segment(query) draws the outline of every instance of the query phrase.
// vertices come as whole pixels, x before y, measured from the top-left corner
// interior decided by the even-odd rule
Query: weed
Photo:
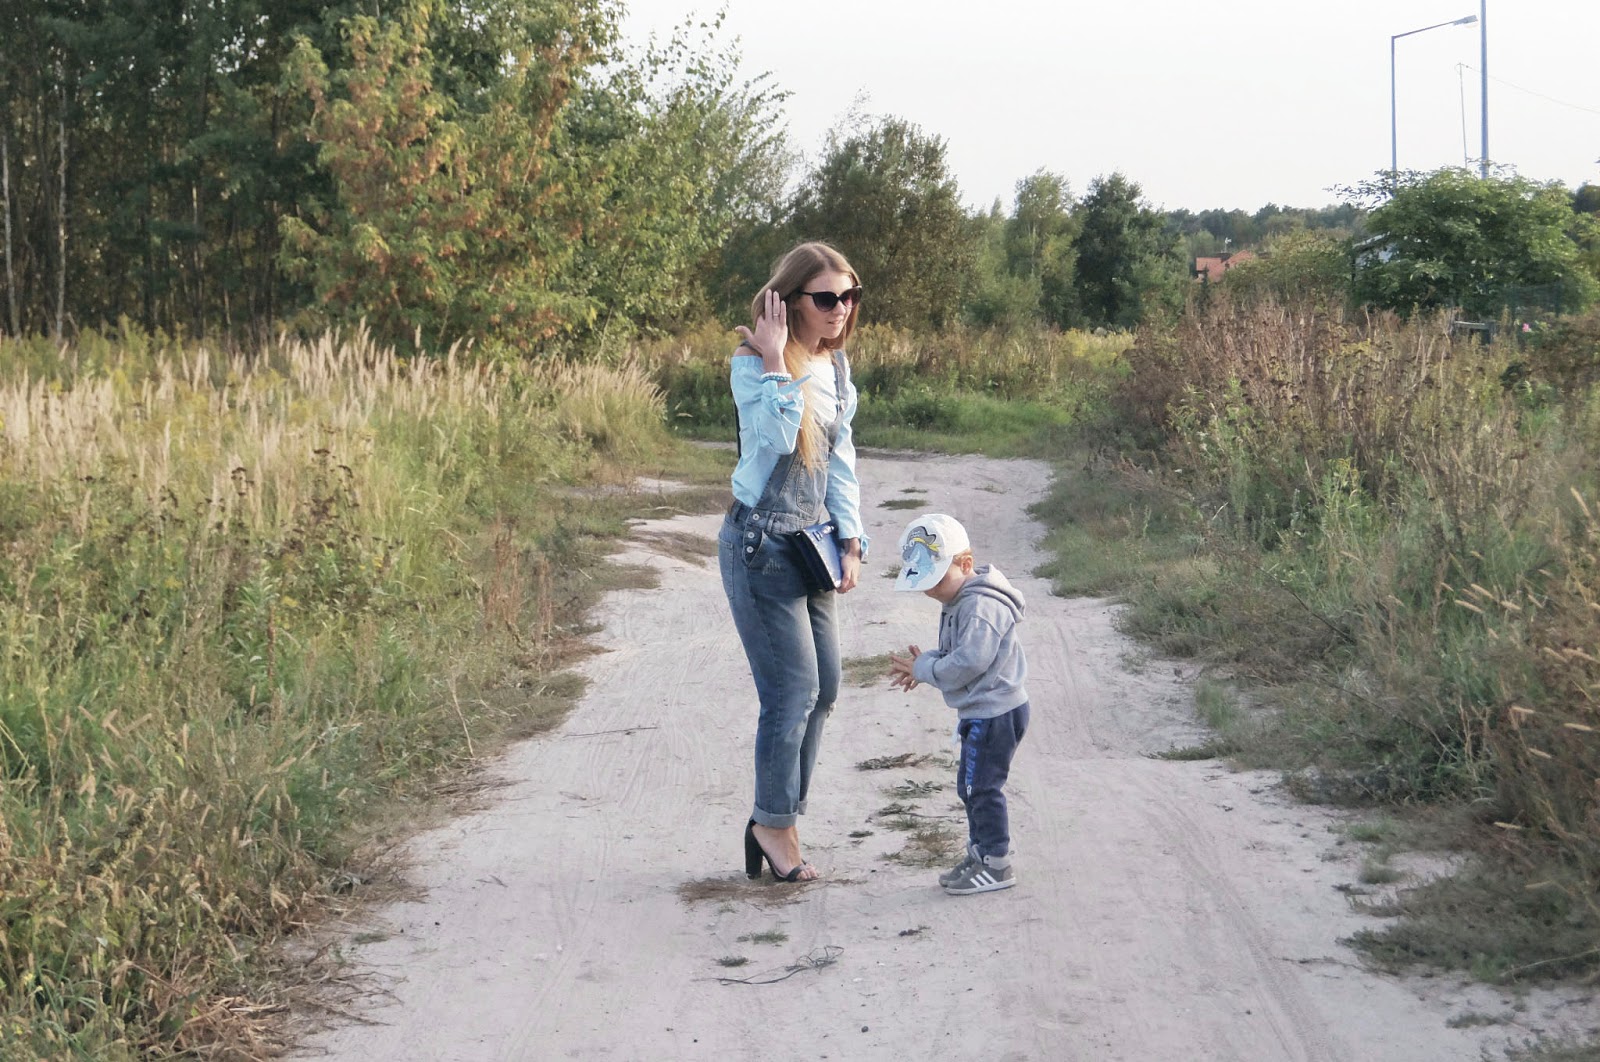
[[[1364,862],[1359,875],[1359,879],[1363,884],[1370,885],[1389,884],[1399,881],[1403,876],[1399,870],[1386,862],[1376,859],[1369,859]]]
[[[890,670],[889,653],[870,656],[856,657],[844,659],[842,668],[844,680],[855,686],[864,687],[875,685],[885,680]]]
[[[1451,1017],[1445,1022],[1446,1026],[1450,1028],[1470,1028],[1503,1024],[1514,1020],[1513,1015],[1493,1015],[1472,1011]]]
[[[856,769],[861,771],[895,769],[920,766],[930,758],[927,754],[908,753],[890,756],[876,757],[856,763]]]
[[[1363,843],[1381,843],[1390,840],[1395,832],[1394,823],[1386,818],[1381,818],[1376,820],[1348,824],[1344,829],[1345,836],[1350,840]]]
[[[891,860],[915,867],[929,867],[942,865],[949,862],[959,847],[959,836],[956,830],[944,822],[923,822],[910,826],[907,840],[900,850],[885,857]]]
[[[1593,1041],[1581,1043],[1573,1040],[1541,1037],[1507,1050],[1506,1055],[1508,1062],[1597,1062],[1600,1058],[1600,1047]]]
[[[615,463],[649,461],[699,484],[712,477],[704,456],[670,447],[660,427],[661,398],[636,366],[574,368],[468,364],[457,353],[403,360],[359,334],[282,341],[249,357],[130,333],[118,347],[88,334],[54,359],[48,388],[17,368],[0,342],[0,805],[0,1054],[118,1059],[131,1053],[262,1056],[265,1001],[275,938],[314,916],[340,881],[359,881],[363,848],[386,801],[414,800],[507,739],[553,725],[583,686],[560,669],[582,652],[583,613],[606,585],[642,580],[602,558],[643,504],[640,495],[578,497],[582,485],[628,478]]]
[[[767,930],[738,937],[739,942],[744,942],[760,944],[776,944],[786,942],[789,938],[788,934],[781,930]]]
[[[1219,742],[1207,742],[1198,745],[1172,748],[1152,754],[1155,758],[1169,761],[1182,762],[1201,761],[1222,758],[1229,754],[1229,746]]]
[[[1393,969],[1420,963],[1461,970],[1488,981],[1510,983],[1589,974],[1600,964],[1600,952],[1593,943],[1600,928],[1575,870],[1547,863],[1533,867],[1534,886],[1512,867],[1486,861],[1455,876],[1436,879],[1386,900],[1364,903],[1363,909],[1393,918],[1383,929],[1358,932],[1351,942],[1381,966]]]
[[[1594,314],[1566,323],[1549,351],[1453,337],[1443,320],[1348,315],[1325,303],[1217,300],[1168,329],[1148,329],[1123,356],[1100,437],[1117,439],[1115,451],[1072,458],[1083,469],[1059,475],[1050,498],[1031,510],[1047,522],[1056,559],[1041,569],[1062,593],[1117,593],[1128,602],[1121,625],[1163,653],[1198,658],[1240,694],[1197,691],[1197,706],[1216,736],[1179,757],[1222,752],[1241,764],[1286,770],[1291,791],[1302,798],[1344,804],[1470,807],[1478,819],[1470,842],[1486,866],[1451,885],[1428,883],[1385,909],[1403,917],[1364,945],[1391,962],[1439,962],[1493,978],[1586,975],[1600,968],[1600,835],[1592,808],[1600,767],[1600,720],[1592,694],[1600,680],[1600,517],[1594,468],[1600,396],[1595,390]]]

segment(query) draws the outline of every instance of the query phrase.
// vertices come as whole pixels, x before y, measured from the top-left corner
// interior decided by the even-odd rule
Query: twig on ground
[[[739,984],[748,985],[766,985],[781,982],[798,973],[810,970],[819,970],[835,964],[844,949],[840,946],[828,945],[820,949],[821,954],[814,950],[798,961],[785,968],[787,972],[779,976],[762,980],[721,977],[717,978],[718,983],[725,985]]]
[[[647,726],[636,726],[603,731],[568,734],[561,736],[570,738],[599,736],[615,734],[630,734],[636,731],[660,729],[654,725]]]

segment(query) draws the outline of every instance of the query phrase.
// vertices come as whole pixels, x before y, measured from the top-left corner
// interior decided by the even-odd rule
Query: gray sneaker
[[[974,846],[969,843],[962,859],[952,868],[940,874],[938,880],[941,887],[948,886],[965,874],[971,864],[979,860]]]
[[[1017,884],[1010,857],[986,856],[968,863],[960,875],[944,885],[944,891],[953,895],[975,894],[1009,888]]]

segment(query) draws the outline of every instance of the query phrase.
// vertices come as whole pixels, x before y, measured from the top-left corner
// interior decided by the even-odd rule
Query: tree
[[[698,45],[680,30],[663,46],[652,46],[638,63],[615,65],[608,80],[579,96],[567,121],[572,145],[588,157],[588,169],[602,194],[596,216],[586,228],[572,276],[565,283],[595,298],[608,328],[660,332],[681,324],[687,312],[708,312],[708,302],[741,304],[738,320],[779,247],[760,257],[761,278],[739,283],[732,299],[721,287],[720,251],[732,232],[746,249],[760,227],[778,213],[792,156],[782,139],[778,106],[786,96],[762,77],[742,82],[737,79],[738,57],[732,47],[718,48],[710,37],[720,26],[714,22]]]
[[[523,355],[543,352],[553,342],[588,344],[597,336],[664,330],[704,304],[713,254],[730,229],[768,213],[781,188],[783,155],[774,108],[783,96],[761,81],[739,83],[732,50],[695,45],[681,32],[635,61],[615,53],[615,9],[603,0],[477,0],[478,20],[433,0],[407,0],[380,20],[362,15],[343,22],[344,44],[333,65],[308,40],[297,50],[293,73],[315,105],[310,131],[332,184],[331,195],[286,221],[286,269],[312,286],[324,313],[337,320],[364,319],[387,340],[406,344],[419,334],[434,348],[468,336],[487,347]]]
[[[1494,317],[1506,309],[1528,306],[1573,311],[1595,300],[1597,280],[1582,264],[1571,194],[1557,182],[1539,183],[1503,170],[1484,177],[1458,166],[1430,172],[1385,173],[1346,192],[1350,199],[1377,203],[1366,223],[1372,237],[1357,246],[1356,296],[1366,302],[1404,312],[1454,306],[1473,316]]]
[[[1600,215],[1600,185],[1589,183],[1584,183],[1573,194],[1573,208],[1576,212]]]
[[[1135,327],[1153,313],[1174,312],[1181,302],[1188,273],[1177,254],[1175,237],[1167,231],[1162,215],[1142,203],[1140,186],[1118,173],[1096,178],[1076,210],[1080,231],[1077,242],[1077,267],[1073,287],[1082,324],[1125,329]]]
[[[1260,254],[1227,270],[1221,282],[1229,292],[1251,296],[1269,296],[1283,301],[1298,302],[1308,300],[1324,306],[1342,305],[1348,300],[1350,288],[1348,240],[1329,231],[1295,229],[1282,236],[1267,241]]]
[[[899,119],[886,118],[868,130],[831,144],[821,164],[803,182],[793,202],[792,229],[803,237],[826,240],[836,245],[855,266],[871,301],[873,319],[910,327],[940,327],[955,317],[967,291],[977,250],[976,233],[960,203],[958,188],[947,167],[944,142]]]
[[[1071,213],[1072,201],[1069,185],[1063,177],[1043,169],[1017,183],[1014,212],[1004,228],[1008,272],[1038,285],[1038,311],[1046,322],[1057,327],[1069,326],[1074,313],[1074,277],[1077,253],[1074,243],[1079,228]]]
[[[557,282],[575,256],[598,189],[571,154],[560,148],[560,118],[580,72],[597,57],[608,27],[596,10],[581,3],[550,8],[545,25],[527,25],[515,51],[503,55],[494,79],[462,100],[444,93],[436,82],[440,65],[428,43],[440,8],[429,0],[411,0],[380,20],[360,15],[344,23],[348,68],[332,71],[309,39],[300,41],[291,70],[316,107],[310,129],[319,146],[318,160],[334,181],[335,199],[284,220],[285,268],[311,283],[324,310],[336,319],[364,318],[385,341],[406,344],[418,337],[442,347],[464,336],[491,338],[511,350],[526,354],[551,337],[593,323],[597,308],[588,294],[561,290]]]
[[[1013,329],[1037,324],[1040,318],[1040,285],[1037,277],[1013,272],[1007,260],[1007,219],[997,198],[988,213],[972,219],[978,250],[974,263],[971,283],[962,310],[963,319],[976,326],[986,328]]]

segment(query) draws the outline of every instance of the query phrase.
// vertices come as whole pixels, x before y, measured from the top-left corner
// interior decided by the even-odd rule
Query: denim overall
[[[755,683],[760,707],[755,744],[755,823],[775,829],[788,828],[803,813],[826,717],[832,710],[840,686],[841,664],[834,592],[807,592],[798,548],[790,533],[824,518],[828,468],[808,470],[795,452],[780,457],[754,507],[735,500],[719,532],[719,562],[724,589]],[[834,367],[839,405],[827,433],[830,457],[841,427],[846,386],[843,353],[835,352]]]

